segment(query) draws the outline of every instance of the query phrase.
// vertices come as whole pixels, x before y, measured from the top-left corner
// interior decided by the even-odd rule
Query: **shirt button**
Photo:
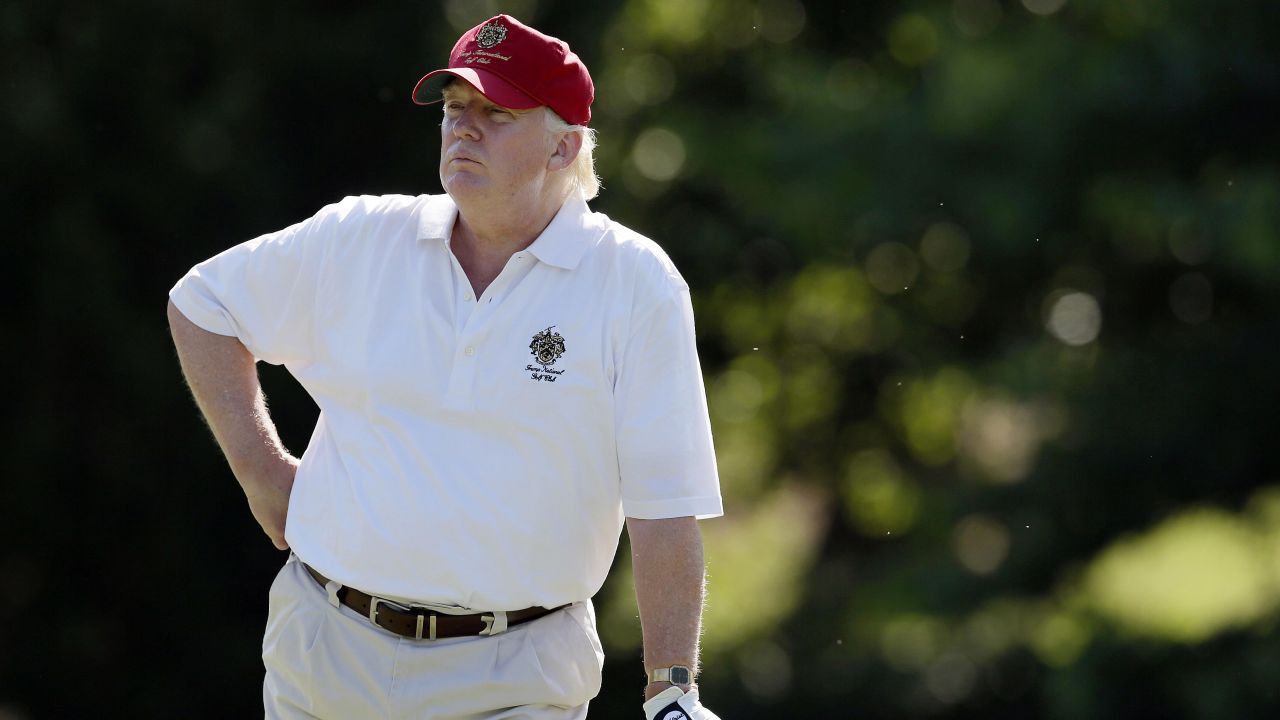
[[[473,298],[471,294],[467,294],[465,297],[465,300],[469,302],[470,300],[471,302]]]
[[[465,355],[469,357],[474,356],[475,352],[474,346],[467,346],[464,351]]]

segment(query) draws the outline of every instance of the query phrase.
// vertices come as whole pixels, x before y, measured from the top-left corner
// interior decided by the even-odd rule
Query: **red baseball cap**
[[[440,90],[450,77],[462,78],[497,105],[514,109],[528,109],[546,105],[571,125],[586,125],[591,119],[590,106],[594,98],[594,86],[586,66],[564,41],[544,34],[503,13],[483,22],[462,35],[451,52],[447,68],[428,73],[416,84],[412,97],[415,104],[426,105],[441,101]]]

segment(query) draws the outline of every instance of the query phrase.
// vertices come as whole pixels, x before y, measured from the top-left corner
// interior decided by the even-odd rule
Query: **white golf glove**
[[[673,686],[664,690],[653,698],[644,703],[643,707],[647,720],[721,720],[718,716],[703,706],[699,701],[697,689],[693,689],[686,693],[678,687]]]

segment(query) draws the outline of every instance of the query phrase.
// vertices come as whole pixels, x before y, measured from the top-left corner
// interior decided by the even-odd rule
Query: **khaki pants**
[[[269,719],[320,718],[326,720],[436,720],[487,719],[565,720],[586,718],[587,702],[599,692],[604,655],[595,628],[594,609],[588,600],[490,637],[469,637],[419,641],[391,634],[344,606],[336,607],[293,555],[277,575],[270,591],[268,621],[263,643],[265,716]]]

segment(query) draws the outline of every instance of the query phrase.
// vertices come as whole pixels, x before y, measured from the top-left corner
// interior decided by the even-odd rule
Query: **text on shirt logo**
[[[563,369],[557,370],[551,368],[566,351],[565,341],[562,335],[557,332],[553,333],[554,324],[533,335],[532,340],[529,346],[531,353],[540,367],[536,367],[531,364],[526,365],[525,370],[531,373],[531,379],[537,381],[555,382],[557,378],[565,372]]]

